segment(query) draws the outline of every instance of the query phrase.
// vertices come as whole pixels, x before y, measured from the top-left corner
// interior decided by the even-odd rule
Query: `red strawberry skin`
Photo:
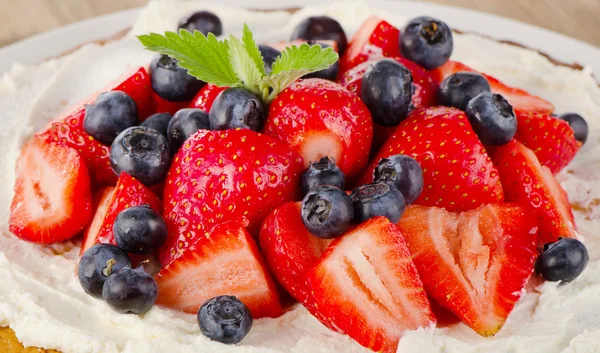
[[[152,92],[153,110],[156,113],[168,113],[172,115],[181,109],[187,108],[191,101],[183,102],[172,102],[164,99],[154,92]]]
[[[271,137],[248,130],[236,130],[212,131],[202,130],[189,139],[175,156],[166,180],[164,195],[165,209],[164,213],[169,232],[169,236],[159,255],[162,264],[167,265],[182,253],[215,224],[228,221],[238,221],[243,218],[249,219],[251,233],[258,234],[261,223],[273,208],[298,197],[300,175],[303,171],[302,159],[284,144]]]
[[[288,202],[272,211],[263,223],[260,233],[260,245],[266,261],[275,277],[292,296],[300,302],[305,302],[310,292],[303,280],[305,273],[317,263],[325,250],[332,240],[318,238],[312,235],[305,227],[301,218],[301,202]]]
[[[429,302],[405,241],[398,229],[384,217],[376,217],[365,222],[332,243],[325,252],[321,260],[307,275],[307,284],[312,292],[305,305],[319,320],[332,329],[346,334],[362,345],[377,352],[396,352],[398,343],[404,331],[435,325],[435,320]]]
[[[397,226],[405,237],[428,294],[443,307],[451,311],[481,336],[494,336],[502,327],[508,316],[521,296],[532,273],[536,256],[535,241],[537,233],[537,225],[534,219],[528,215],[525,209],[517,205],[507,204],[481,206],[477,209],[460,214],[449,212],[441,208],[418,206],[409,206]]]
[[[70,239],[78,234],[92,218],[92,200],[89,174],[84,162],[80,155],[72,148],[62,145],[48,143],[42,139],[34,137],[22,150],[16,165],[16,179],[13,198],[10,209],[9,230],[18,237],[27,241],[44,244],[54,243]]]
[[[220,93],[227,89],[229,87],[222,87],[212,84],[207,84],[200,90],[196,96],[192,101],[190,107],[200,109],[206,112],[210,112],[210,110],[214,101]]]
[[[415,203],[421,205],[442,207],[452,211],[465,211],[489,203],[497,203],[503,201],[503,192],[497,171],[485,149],[473,131],[464,113],[454,108],[440,107],[414,110],[398,127],[379,152],[360,180],[358,184],[372,183],[374,170],[380,159],[399,154],[404,154],[416,159],[422,167],[424,176],[424,190]]]
[[[153,108],[154,108],[151,95],[152,91],[150,75],[144,67],[137,69],[137,71],[129,76],[111,90],[119,90],[128,94],[136,103],[138,110],[138,116],[140,121],[142,121],[153,113]]]
[[[356,178],[362,169],[366,166],[373,135],[373,126],[370,114],[362,100],[335,83],[321,79],[306,79],[292,84],[276,97],[271,104],[269,113],[264,129],[265,133],[278,139],[289,146],[303,158],[306,168],[310,161],[316,161],[325,155],[333,158],[349,180]]]
[[[537,219],[539,226],[539,234],[538,245],[541,246],[547,243],[556,241],[561,237],[577,238],[575,221],[573,216],[572,209],[565,191],[556,180],[548,168],[541,165],[534,153],[518,141],[513,140],[508,143],[495,149],[493,159],[498,169],[507,201],[516,202],[522,205],[532,215]]]
[[[133,177],[125,173],[122,173],[116,186],[112,189],[104,189],[103,194],[100,195],[100,200],[92,223],[85,233],[80,254],[81,256],[88,249],[95,244],[100,243],[108,243],[116,245],[114,238],[113,229],[114,222],[118,214],[122,211],[128,208],[143,205],[147,205],[157,212],[162,213],[162,204],[160,200],[153,192]]]
[[[515,138],[516,139],[534,152],[541,164],[547,167],[555,174],[559,172],[570,163],[575,156],[581,146],[580,142],[576,140],[572,129],[566,121],[558,119],[546,114],[530,114],[517,112],[518,126]]]
[[[278,317],[282,311],[276,285],[268,271],[254,240],[244,227],[231,221],[215,226],[210,232],[210,236],[197,238],[195,243],[191,246],[186,248],[181,257],[160,271],[156,278],[159,289],[157,304],[189,313],[196,314],[198,310],[207,300],[220,295],[231,295],[235,296],[248,306],[253,318],[270,317]]]

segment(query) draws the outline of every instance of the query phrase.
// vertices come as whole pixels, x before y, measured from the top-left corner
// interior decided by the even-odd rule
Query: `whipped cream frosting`
[[[0,271],[0,326],[10,326],[25,345],[57,349],[65,353],[229,352],[233,353],[370,352],[347,337],[328,330],[299,305],[279,318],[256,320],[251,332],[240,345],[228,346],[213,342],[201,335],[194,316],[155,307],[143,316],[124,315],[114,312],[103,302],[84,294],[74,273],[79,251],[76,243],[68,242],[51,246],[41,246],[20,241],[8,232],[8,215],[13,192],[15,160],[24,141],[67,108],[81,101],[127,71],[148,64],[154,54],[143,50],[134,35],[174,29],[179,19],[193,10],[207,9],[216,13],[222,20],[225,33],[240,34],[244,22],[249,24],[259,42],[287,41],[295,25],[307,16],[324,14],[337,18],[350,37],[370,14],[377,14],[399,27],[407,21],[402,16],[383,9],[374,9],[361,2],[339,3],[305,8],[292,15],[284,11],[260,12],[217,6],[209,2],[154,0],[146,7],[129,35],[122,39],[102,46],[89,44],[66,56],[33,66],[16,65],[0,78],[0,141]],[[423,329],[406,333],[398,348],[398,353],[468,353],[472,352],[551,353],[575,353],[600,352],[600,206],[600,123],[600,89],[589,68],[581,71],[555,65],[536,52],[500,43],[471,34],[457,34],[452,58],[554,102],[559,113],[573,111],[586,116],[590,129],[589,139],[576,158],[558,177],[574,205],[576,220],[590,253],[588,269],[570,285],[560,286],[554,283],[532,284],[500,333],[492,338],[481,338],[462,323],[445,328]]]

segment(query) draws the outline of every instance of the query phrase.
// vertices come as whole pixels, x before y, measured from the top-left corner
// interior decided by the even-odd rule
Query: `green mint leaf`
[[[237,38],[231,35],[228,40],[229,47],[228,54],[233,70],[242,84],[242,85],[255,94],[261,95],[258,85],[264,75],[252,58],[247,47]],[[262,66],[264,72],[264,65],[263,67]]]
[[[249,55],[254,62],[258,69],[261,75],[261,79],[266,75],[265,68],[265,64],[261,53],[258,46],[255,41],[252,33],[249,28],[247,24],[244,24],[243,34],[242,37],[242,41]]]
[[[140,41],[148,50],[169,56],[178,60],[180,66],[188,70],[189,74],[203,81],[212,83],[221,86],[240,86],[240,82],[229,60],[229,46],[227,41],[219,41],[214,35],[210,33],[206,36],[197,31],[191,32],[181,29],[179,33],[171,32],[167,32],[163,35],[152,33],[148,35],[141,35],[137,37]]]

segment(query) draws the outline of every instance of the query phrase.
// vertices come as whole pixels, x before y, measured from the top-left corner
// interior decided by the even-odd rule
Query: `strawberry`
[[[152,92],[153,107],[155,113],[168,113],[172,115],[181,109],[186,108],[191,104],[191,101],[187,102],[172,102],[164,99],[154,92]]]
[[[308,41],[306,40],[299,39],[289,42],[285,42],[267,43],[267,45],[279,51],[283,51],[289,47],[294,46],[299,46],[307,42],[310,45],[314,45],[317,43],[321,43],[326,45],[332,48],[335,52],[339,52],[338,46],[336,41],[332,40],[312,40]]]
[[[215,85],[211,84],[207,84],[200,90],[196,96],[192,101],[190,107],[200,109],[206,112],[210,112],[210,110],[214,101],[220,93],[229,87],[222,87]]]
[[[187,247],[193,245],[197,237],[201,237],[215,224],[232,220],[248,219],[251,233],[257,234],[262,221],[272,209],[287,201],[297,198],[299,179],[302,172],[302,161],[289,147],[273,138],[250,130],[234,130],[214,131],[202,130],[189,138],[175,156],[168,175],[164,191],[165,217],[169,232],[168,238],[160,253],[161,262],[165,266],[182,254]]]
[[[500,94],[506,99],[508,100],[515,110],[523,112],[535,114],[540,113],[545,114],[549,114],[553,112],[554,108],[553,104],[537,96],[532,95],[526,91],[508,86],[497,79],[487,74],[481,73],[488,81],[491,86],[492,92]],[[461,63],[453,61],[448,61],[447,63],[438,68],[433,71],[437,76],[440,83],[442,81],[447,77],[455,73],[467,71],[472,72],[477,72],[477,71]]]
[[[360,64],[373,59],[379,59],[385,57],[396,57],[400,56],[399,42],[400,30],[380,18],[375,16],[371,16],[366,20],[350,42],[346,51],[340,60],[340,73],[343,73],[352,68]]]
[[[80,253],[81,256],[88,249],[95,244],[100,243],[108,243],[116,245],[113,233],[113,224],[118,214],[122,211],[130,207],[145,205],[160,213],[162,209],[161,201],[148,188],[143,185],[136,179],[126,173],[122,173],[115,188],[107,188],[103,190],[98,194],[96,212],[93,219],[84,236]]]
[[[128,94],[136,103],[138,110],[138,116],[140,121],[142,121],[153,113],[154,106],[152,100],[151,94],[152,92],[150,76],[145,68],[141,67],[134,73],[125,75],[126,78],[122,80],[117,80],[121,82],[109,90],[119,90]]]
[[[381,159],[398,154],[405,154],[417,159],[423,170],[425,188],[415,203],[421,205],[443,207],[451,211],[465,211],[484,204],[502,202],[503,193],[498,174],[485,149],[473,131],[464,113],[454,108],[440,107],[414,110],[398,127],[379,152],[361,179],[360,185],[373,181],[373,171]]]
[[[242,225],[230,222],[218,224],[213,228],[208,236],[197,238],[194,244],[186,248],[178,259],[162,269],[156,278],[159,289],[157,304],[189,313],[196,314],[205,301],[211,298],[222,295],[233,295],[242,301],[249,309],[254,319],[265,317],[278,317],[281,313],[281,307],[276,286],[267,270],[261,255],[253,239]]]
[[[555,118],[546,114],[537,114],[517,113],[518,127],[515,139],[533,151],[542,165],[546,166],[555,174],[562,170],[575,156],[582,144],[575,139],[574,131],[566,121]]]
[[[89,174],[82,158],[74,149],[66,146],[47,142],[40,138],[34,137],[23,149],[17,161],[14,194],[10,209],[9,230],[21,239],[37,243],[48,244],[63,241],[74,237],[85,227],[92,217],[92,200]]]
[[[538,246],[557,241],[561,237],[576,237],[576,227],[571,207],[566,193],[546,166],[542,166],[532,151],[516,140],[512,140],[508,143],[495,149],[492,156],[500,174],[500,178],[505,192],[506,200],[520,203],[530,214],[535,216],[539,224],[539,233]]]
[[[269,113],[264,129],[265,133],[279,139],[288,145],[304,159],[305,167],[312,161],[316,161],[325,156],[333,158],[349,180],[354,179],[366,165],[371,144],[373,131],[371,116],[361,99],[352,94],[337,84],[323,79],[309,79],[295,82],[278,95],[271,104]]]
[[[526,285],[533,272],[534,262],[536,258],[535,240],[537,232],[537,224],[521,206],[509,204],[485,205],[462,214],[452,213],[438,207],[409,206],[398,225],[407,242],[415,263],[429,295],[442,306],[451,311],[470,327],[482,336],[492,336],[500,330],[514,306],[523,294]]]
[[[305,227],[301,218],[301,202],[284,204],[272,211],[263,223],[260,233],[260,243],[262,251],[269,267],[276,278],[293,297],[300,302],[305,302],[309,292],[304,281],[300,280],[309,269],[318,262],[322,254],[332,240],[322,239],[312,235]]]
[[[312,292],[305,305],[319,320],[332,329],[347,334],[362,345],[377,352],[396,352],[398,343],[404,331],[435,325],[435,320],[429,302],[405,241],[398,229],[383,216],[368,220],[333,242],[324,253],[319,263],[307,273],[307,285]]]

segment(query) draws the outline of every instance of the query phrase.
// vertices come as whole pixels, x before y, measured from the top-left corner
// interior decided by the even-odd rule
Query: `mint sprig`
[[[219,40],[212,34],[204,35],[197,31],[191,32],[181,29],[179,33],[171,32],[166,32],[162,35],[154,33],[138,36],[139,40],[148,50],[167,55],[178,60],[180,66],[188,70],[189,74],[203,81],[220,86],[239,87],[244,87],[262,98],[266,103],[270,103],[277,95],[293,82],[307,74],[327,68],[338,60],[338,54],[331,48],[324,49],[318,45],[311,46],[306,44],[286,48],[273,64],[271,74],[267,75],[264,68],[264,61],[248,25],[244,25],[243,33],[241,39],[230,35],[227,39]]]

